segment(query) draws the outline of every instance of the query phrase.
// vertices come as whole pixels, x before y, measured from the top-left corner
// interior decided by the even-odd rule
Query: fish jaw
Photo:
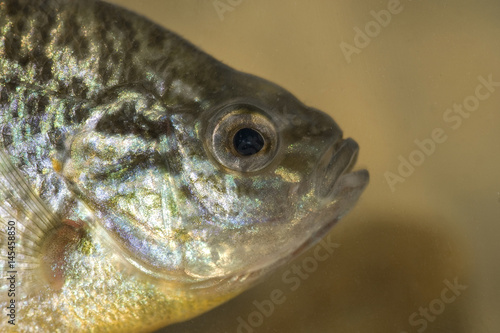
[[[369,172],[365,169],[363,169],[351,172],[357,160],[359,149],[358,144],[351,138],[344,139],[340,138],[335,141],[325,152],[319,162],[316,170],[312,177],[315,185],[314,193],[320,199],[320,204],[312,223],[308,222],[311,231],[308,237],[288,255],[283,258],[280,262],[285,262],[291,260],[304,252],[323,238],[343,216],[345,216],[356,204],[369,183]]]
[[[285,250],[279,255],[275,254],[261,258],[251,269],[229,277],[225,281],[231,281],[230,289],[235,290],[244,290],[260,281],[279,267],[289,262],[305,252],[324,238],[342,217],[348,213],[355,205],[369,182],[369,172],[363,169],[341,175],[329,193],[329,199],[325,202],[325,206],[321,212],[312,220],[302,222],[310,224],[312,230],[308,237],[304,238],[299,242]]]

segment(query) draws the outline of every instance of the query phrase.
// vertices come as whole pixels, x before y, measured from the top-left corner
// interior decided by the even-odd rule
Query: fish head
[[[281,264],[299,254],[316,242],[355,204],[368,182],[368,173],[364,170],[350,172],[358,154],[358,146],[353,139],[343,139],[341,129],[330,116],[318,110],[305,106],[291,94],[275,84],[247,74],[231,71],[226,78],[224,86],[213,89],[213,85],[205,84],[197,91],[191,87],[178,90],[179,94],[190,99],[179,107],[168,108],[170,101],[160,99],[140,87],[121,89],[110,102],[98,105],[99,111],[68,141],[62,173],[79,199],[93,211],[95,224],[101,227],[126,260],[141,271],[159,279],[194,285],[221,285],[228,280],[240,282],[225,285],[240,291]]]
[[[358,154],[358,145],[353,139],[343,139],[341,129],[330,116],[318,110],[304,105],[291,94],[275,84],[251,75],[236,72],[228,81],[231,85],[216,90],[211,103],[200,113],[180,113],[172,118],[182,165],[181,178],[195,209],[192,213],[185,211],[185,221],[193,220],[191,232],[201,236],[189,243],[186,248],[201,246],[186,263],[190,275],[201,278],[234,277],[251,279],[273,270],[280,264],[296,256],[321,239],[340,218],[355,204],[368,182],[367,170],[351,172]]]

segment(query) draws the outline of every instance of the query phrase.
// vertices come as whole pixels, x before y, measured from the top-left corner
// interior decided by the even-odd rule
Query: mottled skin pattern
[[[199,91],[211,80],[217,80],[217,73],[196,66],[211,60],[187,43],[178,43],[179,38],[160,28],[108,4],[89,1],[5,1],[0,3],[1,46],[1,75],[0,80],[1,134],[3,145],[17,158],[16,165],[21,168],[34,168],[38,175],[53,168],[49,162],[51,154],[63,151],[66,138],[91,116],[95,107],[104,104],[114,105],[123,91],[148,91],[147,102],[163,99],[166,108],[170,105],[183,105],[199,109],[199,104],[190,97],[166,89],[176,80],[182,80]],[[144,123],[140,126],[132,127],[113,117],[109,122],[114,131],[124,133],[149,134],[156,138],[168,131],[165,123]],[[43,197],[53,199],[56,193],[61,193],[62,184],[54,184],[55,189],[42,188],[42,179],[29,179],[35,182]],[[126,116],[127,108],[134,108],[133,103],[123,104],[123,110],[116,110]],[[25,146],[32,141],[33,147]],[[132,124],[137,121],[128,119]],[[182,77],[176,73],[183,73]]]
[[[147,331],[197,315],[238,294],[281,263],[293,257],[318,240],[354,204],[368,182],[367,171],[347,174],[356,159],[357,145],[351,140],[342,140],[342,131],[329,116],[305,106],[282,88],[261,79],[230,69],[174,34],[138,16],[105,3],[79,0],[0,0],[0,144],[9,161],[0,163],[0,219],[2,229],[1,252],[6,249],[4,229],[8,220],[16,220],[19,226],[18,324],[14,327],[1,320],[0,330],[65,332],[74,331]],[[235,155],[230,141],[221,154],[234,155],[227,161],[217,156],[214,134],[225,121],[229,129],[244,125],[269,130],[265,148],[255,155],[266,163],[260,168],[249,158]],[[10,179],[18,170],[45,207],[30,205],[32,194]],[[6,286],[0,285],[0,307],[6,306]]]

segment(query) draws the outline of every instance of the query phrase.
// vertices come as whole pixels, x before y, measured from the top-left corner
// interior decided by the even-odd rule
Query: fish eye
[[[255,154],[259,152],[263,148],[264,144],[264,140],[262,136],[258,131],[251,128],[242,128],[236,132],[233,138],[233,142],[234,148],[239,154],[243,156],[247,156]]]
[[[223,166],[234,171],[243,172],[253,172],[263,169],[275,159],[279,144],[279,135],[273,122],[271,117],[263,110],[255,106],[243,104],[227,106],[221,109],[209,122],[207,137],[208,141],[208,146],[214,158]]]

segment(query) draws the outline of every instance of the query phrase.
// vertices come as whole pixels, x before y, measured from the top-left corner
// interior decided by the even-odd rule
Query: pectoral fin
[[[16,299],[25,297],[34,292],[39,292],[44,289],[51,290],[57,290],[61,288],[64,282],[64,257],[78,242],[82,235],[81,225],[72,221],[64,221],[53,213],[28,184],[19,170],[13,165],[5,152],[0,149],[0,270],[3,274],[7,272],[15,272],[16,278]],[[1,292],[0,300],[8,294]],[[5,284],[1,283],[0,288],[5,288]]]

